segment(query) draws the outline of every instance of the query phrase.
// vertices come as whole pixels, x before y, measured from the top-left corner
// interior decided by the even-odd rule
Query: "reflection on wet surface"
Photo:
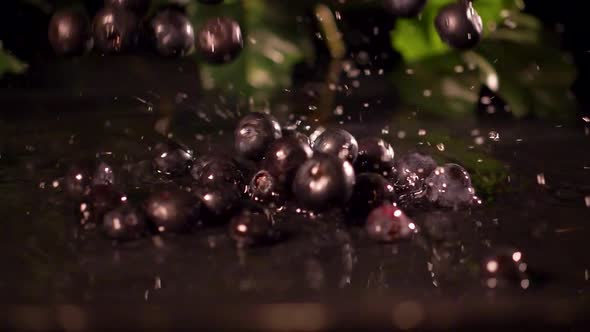
[[[308,135],[320,127],[341,126],[358,137],[379,136],[392,144],[396,158],[417,151],[434,156],[439,164],[458,163],[466,167],[484,204],[468,209],[413,208],[405,212],[421,230],[410,240],[391,243],[371,242],[364,228],[342,224],[342,211],[310,216],[285,207],[275,215],[275,225],[285,237],[271,245],[237,250],[225,227],[203,227],[190,234],[162,234],[123,244],[110,243],[95,227],[78,227],[74,206],[65,198],[62,177],[72,162],[98,155],[106,156],[113,167],[136,166],[123,180],[128,185],[128,199],[139,199],[159,182],[142,163],[150,157],[149,147],[162,140],[161,132],[193,149],[196,156],[230,147],[237,116],[259,105],[239,104],[225,96],[185,94],[168,98],[149,93],[113,98],[92,97],[61,101],[57,98],[37,104],[33,98],[25,103],[29,108],[8,112],[0,124],[3,135],[0,153],[0,195],[4,214],[1,247],[6,260],[0,281],[3,302],[72,303],[143,302],[152,303],[177,303],[198,299],[225,302],[229,299],[249,301],[309,301],[372,296],[411,299],[394,306],[392,319],[398,327],[415,326],[425,315],[424,301],[445,301],[452,298],[467,306],[480,296],[585,300],[588,288],[590,263],[585,245],[590,234],[590,141],[581,121],[572,125],[535,121],[493,122],[428,118],[371,89],[348,96],[344,93],[334,96],[338,111],[311,109],[309,86],[287,92],[268,105],[277,119]],[[287,311],[310,318],[305,329],[323,325],[323,309],[313,304],[299,307],[272,307],[263,324],[280,326],[280,317]],[[512,260],[517,252],[526,257],[527,271],[514,270],[500,277],[486,275],[504,268],[504,258],[488,260],[482,273],[482,263],[503,248],[514,248]],[[518,287],[502,287],[504,280],[517,280]],[[378,86],[384,82],[368,80],[361,85]],[[7,106],[14,107],[18,100],[5,97]]]

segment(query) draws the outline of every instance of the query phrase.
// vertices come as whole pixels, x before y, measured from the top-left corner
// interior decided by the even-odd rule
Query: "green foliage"
[[[0,42],[0,78],[3,74],[8,73],[17,74],[21,73],[25,71],[27,67],[27,65],[19,60],[15,57],[3,49],[1,41]]]
[[[391,35],[394,48],[401,53],[404,59],[409,62],[413,62],[441,54],[447,53],[451,50],[439,37],[434,25],[434,21],[437,14],[441,8],[449,4],[457,2],[455,0],[429,0],[425,8],[419,18],[415,19],[398,19],[394,30]],[[502,18],[502,12],[518,9],[516,0],[479,0],[474,2],[474,6],[482,18],[485,25],[485,33],[494,27],[498,21]]]
[[[460,117],[472,115],[481,85],[486,84],[493,89],[496,85],[498,94],[505,99],[516,117],[533,116],[565,120],[574,116],[575,102],[569,90],[575,78],[576,73],[574,67],[560,51],[555,36],[551,33],[543,30],[539,21],[535,18],[516,11],[502,8],[487,1],[477,1],[482,16],[490,19],[503,17],[511,27],[507,27],[504,21],[499,23],[487,21],[486,26],[494,26],[493,30],[489,29],[482,43],[473,51],[460,53],[439,45],[440,41],[435,31],[429,31],[430,27],[420,25],[420,21],[402,23],[406,32],[393,32],[393,43],[403,55],[406,61],[405,65],[399,67],[393,76],[402,98],[409,104],[423,111],[447,117]],[[415,30],[413,38],[407,37],[409,27]],[[441,0],[430,1],[431,6],[445,2]],[[417,50],[408,51],[416,46]]]

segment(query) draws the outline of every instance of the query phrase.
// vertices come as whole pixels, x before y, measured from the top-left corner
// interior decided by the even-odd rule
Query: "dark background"
[[[579,73],[579,77],[574,84],[573,89],[578,98],[583,110],[587,112],[590,108],[590,95],[584,92],[590,81],[590,40],[587,36],[587,17],[585,13],[584,1],[574,0],[551,1],[533,0],[526,0],[526,11],[540,18],[548,29],[554,29],[561,32],[562,40],[562,48],[572,54]],[[5,48],[21,59],[33,66],[42,65],[54,56],[47,40],[47,26],[51,15],[24,1],[10,0],[3,3],[0,12],[0,38]],[[371,31],[375,24],[385,29],[393,27],[393,19],[382,11],[373,9],[363,11],[356,10],[346,14],[346,19],[349,25],[355,29]],[[379,40],[373,40],[371,45],[362,45],[362,47],[369,47],[380,52],[385,50],[392,52],[388,37]],[[103,0],[84,0],[85,5],[91,16],[101,5]],[[316,47],[320,58],[328,56],[325,49],[319,43]],[[355,47],[349,44],[349,49]]]

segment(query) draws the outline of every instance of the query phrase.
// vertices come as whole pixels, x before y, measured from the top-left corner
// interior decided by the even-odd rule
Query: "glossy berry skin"
[[[285,196],[284,189],[276,178],[266,170],[261,170],[253,176],[248,187],[248,194],[252,200],[265,204],[280,205],[284,200]]]
[[[189,193],[182,190],[169,188],[161,190],[151,194],[145,202],[144,207],[145,215],[156,231],[162,233],[166,232],[179,233],[188,231],[199,218],[200,206],[199,202]]]
[[[112,188],[111,186],[103,185],[98,185],[92,187],[88,196],[84,198],[78,206],[78,210],[80,217],[79,221],[82,226],[88,223],[100,222],[105,214],[110,210],[118,206],[126,200],[126,196]]]
[[[397,172],[395,186],[404,191],[418,189],[422,188],[424,180],[436,169],[437,165],[436,161],[430,156],[415,152],[407,154],[396,160],[395,167]]]
[[[355,171],[358,173],[370,172],[380,174],[384,176],[389,177],[392,172],[394,160],[394,151],[390,144],[384,141],[383,139],[375,137],[368,137],[370,138],[365,138],[358,141],[358,156],[354,164]]]
[[[397,17],[403,17],[408,18],[417,16],[422,10],[426,4],[426,0],[384,0],[383,4],[386,10],[393,15]]]
[[[441,207],[456,208],[473,204],[476,200],[474,189],[472,185],[470,176],[464,168],[456,164],[445,164],[444,166],[436,168],[432,174],[426,179],[427,189],[427,198],[433,203]]]
[[[197,36],[197,48],[201,55],[209,62],[215,64],[221,64],[230,62],[238,56],[244,47],[244,42],[241,28],[238,22],[230,18],[224,17],[219,17],[208,20],[204,23],[198,31]]]
[[[249,203],[242,207],[231,219],[229,226],[229,235],[236,243],[237,247],[246,247],[266,244],[276,239],[277,234],[273,228],[273,220],[270,211],[261,206]]]
[[[217,225],[226,224],[240,201],[241,197],[240,192],[235,187],[226,185],[225,186],[207,187],[201,187],[197,186],[193,187],[193,192],[202,204],[201,216],[200,220],[209,225]]]
[[[495,252],[484,259],[481,264],[480,271],[482,282],[485,287],[493,289],[497,288],[516,287],[528,288],[530,281],[528,270],[528,265],[525,263],[523,253],[515,249],[500,249]]]
[[[291,137],[296,139],[303,144],[305,144],[309,146],[311,146],[311,142],[310,138],[306,135],[300,132],[295,130],[283,129],[282,132],[282,136],[285,137]]]
[[[125,10],[134,13],[140,17],[146,14],[151,4],[151,0],[104,0],[105,7],[110,7]]]
[[[107,53],[118,53],[127,51],[136,46],[138,38],[138,18],[132,13],[124,10],[111,7],[106,7],[99,11],[96,15],[93,21],[93,33],[95,46],[102,52]]]
[[[217,156],[205,156],[198,159],[191,170],[191,174],[199,186],[211,187],[228,185],[232,185],[241,190],[244,186],[244,178],[238,166],[230,159]]]
[[[365,228],[370,239],[379,242],[392,242],[410,238],[417,232],[417,228],[413,221],[403,213],[403,211],[397,207],[390,204],[384,204],[371,212],[367,218]]]
[[[146,231],[146,223],[143,214],[137,209],[127,204],[123,204],[118,207],[105,214],[102,225],[103,231],[108,238],[120,241],[128,241],[140,238]]]
[[[352,216],[366,218],[367,215],[376,208],[386,203],[395,203],[397,197],[393,185],[388,182],[385,178],[378,174],[372,173],[364,173],[357,176],[352,196],[347,205],[347,209]]]
[[[181,12],[174,10],[163,10],[154,17],[151,22],[152,33],[154,40],[155,48],[160,55],[170,57],[175,57],[187,55],[194,49],[194,42],[195,38],[193,26],[186,16]]]
[[[272,142],[282,137],[281,129],[277,120],[273,117],[269,115],[261,113],[249,113],[240,120],[234,132],[234,140],[236,153],[241,157],[249,160],[256,161],[262,159],[267,149]]]
[[[90,30],[90,24],[87,17],[81,13],[71,10],[60,10],[53,15],[50,21],[48,31],[48,39],[53,49],[57,55],[79,55],[84,53],[92,47],[92,42]]]
[[[441,9],[435,19],[435,27],[441,39],[452,47],[459,49],[469,49],[475,47],[480,41],[483,29],[482,19],[474,8],[471,2],[461,2],[447,5]]]
[[[263,162],[266,170],[284,186],[290,186],[297,170],[303,163],[313,155],[313,152],[310,146],[302,143],[298,139],[291,137],[283,137],[273,142],[267,150]]]
[[[348,162],[340,159],[333,155],[316,152],[313,157],[309,159],[298,169],[292,186],[294,195],[299,203],[305,208],[317,211],[321,211],[340,206],[348,201],[351,197],[355,181],[355,175],[352,165]]]
[[[188,173],[189,169],[192,167],[193,153],[189,148],[174,142],[163,142],[155,145],[153,149],[154,157],[152,161],[152,165],[155,172],[159,174],[173,177],[182,176]]]
[[[340,129],[328,129],[319,136],[316,139],[313,143],[313,147],[314,151],[330,154],[338,157],[343,160],[354,163],[358,155],[358,144],[355,138],[347,131]]]
[[[66,173],[64,177],[64,190],[69,197],[73,199],[79,200],[90,194],[92,187],[100,185],[111,186],[115,184],[115,175],[111,166],[103,161],[93,162],[84,162],[71,166]]]

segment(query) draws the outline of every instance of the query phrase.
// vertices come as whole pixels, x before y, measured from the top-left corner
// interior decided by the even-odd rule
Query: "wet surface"
[[[300,84],[267,103],[257,104],[214,93],[180,92],[177,85],[198,86],[188,75],[166,86],[143,89],[145,82],[101,96],[88,82],[94,74],[80,74],[82,96],[75,87],[44,90],[51,84],[34,81],[37,86],[25,93],[20,81],[2,89],[0,102],[3,114],[0,123],[0,194],[2,221],[0,248],[4,260],[0,283],[3,304],[25,303],[46,304],[71,303],[99,305],[113,303],[180,304],[195,301],[204,303],[333,301],[372,298],[386,301],[411,300],[421,308],[452,302],[455,309],[468,314],[478,299],[504,299],[509,303],[536,303],[523,311],[544,312],[543,302],[566,301],[570,308],[584,308],[588,301],[590,266],[587,244],[590,231],[590,137],[582,119],[572,124],[535,121],[479,122],[471,118],[462,120],[422,117],[421,113],[400,104],[384,90],[396,88],[384,79],[367,78],[353,94],[332,92],[321,88],[324,82]],[[225,227],[203,227],[190,234],[149,237],[127,244],[114,244],[95,229],[82,229],[76,225],[75,206],[64,196],[60,179],[71,162],[102,155],[119,167],[147,159],[150,146],[163,139],[161,131],[193,148],[197,157],[210,151],[230,150],[233,129],[240,113],[267,108],[284,124],[293,124],[302,119],[299,130],[309,134],[319,127],[342,126],[358,137],[379,136],[391,143],[397,156],[416,150],[434,155],[438,162],[457,162],[467,167],[484,202],[481,206],[458,211],[413,209],[406,212],[423,231],[411,240],[390,244],[377,244],[368,239],[363,228],[344,224],[342,212],[334,211],[310,219],[288,208],[274,216],[285,237],[273,245],[237,250]],[[531,272],[530,280],[493,288],[480,276],[480,263],[489,253],[501,248],[511,248],[522,253]],[[130,198],[139,197],[153,184],[140,183],[153,175],[145,174],[139,184],[129,176]],[[305,308],[294,310],[303,316]],[[342,301],[329,308],[342,306]]]

